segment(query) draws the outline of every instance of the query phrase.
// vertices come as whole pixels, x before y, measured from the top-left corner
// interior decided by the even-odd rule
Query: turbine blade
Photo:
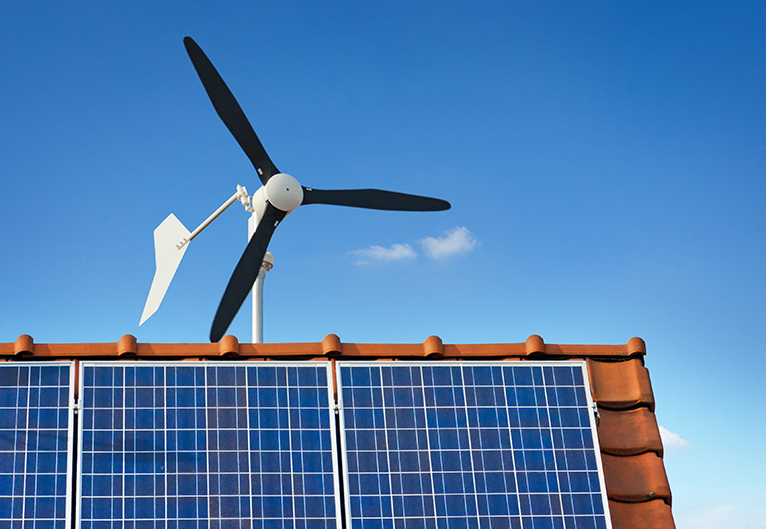
[[[187,36],[184,40],[184,45],[198,75],[218,115],[234,137],[250,160],[257,172],[261,181],[264,186],[271,176],[280,173],[269,157],[237,101],[211,62],[202,50],[192,38]]]
[[[278,223],[285,217],[286,213],[276,208],[267,202],[266,209],[255,232],[251,238],[231,277],[222,298],[214,318],[210,333],[210,342],[218,342],[223,336],[250,292],[258,274],[269,243]]]
[[[440,199],[375,189],[331,190],[321,190],[304,187],[303,205],[310,204],[323,204],[381,210],[408,211],[440,211],[449,209],[451,206],[449,202]]]

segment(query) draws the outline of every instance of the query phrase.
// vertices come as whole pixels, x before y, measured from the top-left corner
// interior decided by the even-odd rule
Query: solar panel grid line
[[[558,407],[559,403],[556,391],[546,392],[542,395],[545,399],[546,410],[548,417],[549,432],[551,440],[554,438],[550,409],[550,400],[554,401],[553,405]],[[561,485],[561,478],[558,465],[556,458],[553,458],[554,472],[556,483],[555,489],[557,492],[562,490]],[[550,503],[551,511],[554,512],[554,508],[558,506],[558,512],[563,512],[563,506],[560,497],[556,495],[557,505],[554,505],[554,500],[550,497]],[[553,377],[553,383],[555,387],[557,383],[555,376],[556,371],[551,370]],[[544,442],[541,435],[541,443],[545,443]],[[548,489],[550,492],[550,484]]]
[[[460,405],[451,407],[451,419],[443,413],[435,414],[436,434],[433,445],[426,450],[434,464],[439,464],[442,478],[450,479],[444,467],[444,454],[456,459],[464,490],[471,489],[463,498],[463,518],[476,515],[481,523],[495,523],[491,502],[497,501],[497,494],[490,494],[490,478],[494,487],[498,485],[497,474],[506,492],[513,485],[513,495],[506,494],[504,512],[510,512],[507,501],[515,498],[518,527],[591,527],[610,527],[606,499],[594,422],[590,416],[592,401],[584,385],[587,375],[583,362],[557,363],[555,370],[547,364],[524,363],[519,375],[527,380],[513,380],[514,387],[507,388],[506,373],[513,379],[516,372],[504,362],[493,367],[488,363],[476,364],[477,370],[469,362],[459,362],[460,370],[449,369],[451,390],[448,399]],[[357,445],[358,421],[354,422],[357,408],[363,408],[354,399],[355,381],[343,376],[344,364],[337,364],[342,427],[341,448],[345,458],[355,457],[358,470],[361,450]],[[563,385],[575,398],[570,407],[574,409],[575,425],[559,419],[559,392],[566,397],[566,392],[557,387]],[[462,410],[466,424],[458,426],[458,435],[451,434],[458,444],[451,447],[458,450],[444,450],[443,437],[450,429],[441,427],[459,422],[458,409]],[[585,493],[562,488],[562,479],[567,480],[577,473],[587,474]],[[398,438],[411,432],[387,423],[383,429]],[[346,466],[343,479],[360,481],[361,477]],[[361,369],[364,363],[346,363],[348,375]],[[408,367],[410,379],[419,368],[421,377],[429,364],[419,364],[420,368]],[[471,379],[471,384],[456,384],[455,373]],[[507,448],[517,461],[495,456]],[[367,363],[372,370],[384,370],[384,362]],[[490,427],[483,423],[492,409],[497,412],[491,419]],[[584,508],[577,494],[584,495],[591,505]],[[439,389],[432,380],[434,399],[439,400]],[[444,490],[440,501],[449,502],[450,491]],[[499,393],[495,389],[499,384],[512,393]],[[565,431],[570,430],[580,438],[579,442],[570,442],[574,438]],[[569,501],[569,509],[563,508],[562,496]],[[416,450],[421,450],[420,438],[416,435]],[[401,405],[397,400],[392,405],[394,412]],[[483,382],[473,380],[474,376],[484,376]],[[500,422],[509,420],[516,423],[503,426]],[[427,384],[420,380],[421,391],[425,391]],[[554,374],[561,374],[565,380],[556,380]],[[433,484],[434,465],[429,470]],[[431,414],[422,415],[427,424]],[[403,361],[391,364],[403,368]],[[441,369],[449,365],[445,362],[439,362]],[[558,466],[563,457],[564,471]],[[380,466],[373,470],[380,477]],[[428,396],[423,394],[420,399],[427,402]],[[357,501],[349,497],[346,505]],[[566,462],[577,454],[571,465]],[[526,400],[517,402],[517,395]],[[356,409],[352,412],[347,409],[349,405]],[[364,406],[375,407],[370,401]],[[527,504],[522,507],[521,496]],[[426,474],[421,472],[421,483]],[[384,396],[390,392],[384,387]],[[348,441],[356,445],[349,448]],[[440,513],[436,512],[437,523]]]
[[[505,484],[507,488],[507,481],[505,478],[505,474],[506,470],[510,470],[513,474],[516,481],[513,485],[513,490],[517,490],[518,474],[515,468],[506,469],[505,461],[501,459],[501,468],[503,472]],[[506,505],[508,509],[508,512],[521,512],[520,498],[516,495],[515,497],[517,501],[516,504],[517,509],[512,511],[511,508],[510,501],[506,494]],[[507,400],[504,400],[502,404],[497,402],[497,395],[493,393],[493,405],[497,407],[504,404],[507,413],[508,413]],[[501,369],[501,378],[500,383],[503,388],[507,387],[507,383],[505,379],[506,371]],[[509,434],[508,438],[509,448],[513,451],[513,438]],[[502,448],[503,437],[500,435],[500,448]],[[529,481],[527,476],[525,474],[525,478],[527,482],[527,487],[529,487]],[[488,512],[492,512],[489,505],[489,494],[488,497]],[[493,382],[497,382],[494,379],[494,371],[493,374]],[[514,385],[516,384],[512,381]]]
[[[526,468],[526,454],[525,450],[526,448],[524,441],[525,436],[521,435],[521,447],[524,466]],[[542,404],[548,404],[544,402],[540,403],[539,395],[536,390],[533,394],[535,402],[534,403],[537,408]],[[525,481],[526,490],[533,490],[530,486],[529,477],[528,473],[523,473]],[[531,513],[532,509],[532,503],[528,494],[526,497],[526,507]],[[556,512],[553,509],[553,505],[550,499],[548,501],[548,505],[552,512]],[[537,435],[542,445],[543,440],[541,435]],[[534,388],[534,377],[532,381]],[[516,385],[514,380],[512,385]],[[519,421],[521,421],[521,417],[519,415]],[[522,518],[524,515],[522,509]],[[533,442],[533,448],[535,445]]]
[[[508,469],[504,459],[501,459],[501,469],[503,477],[504,490],[517,490],[518,477],[515,467]],[[509,512],[521,512],[520,498],[516,494],[516,510],[511,509],[511,501],[506,495],[506,506]],[[512,483],[512,487],[509,487],[507,476],[507,471],[513,474],[514,483]],[[512,451],[514,449],[512,436],[508,436],[508,441],[509,447]],[[503,370],[502,377],[502,387],[507,387],[507,382],[505,379],[505,373]],[[503,402],[507,414],[511,414],[508,408],[507,400]],[[493,397],[495,406],[499,406],[501,404],[497,402],[496,394]],[[489,504],[489,496],[488,499],[488,512],[490,511]]]
[[[246,470],[248,491],[249,493],[252,489],[253,471],[253,463],[252,459],[253,455],[248,443],[246,455],[248,466]],[[245,426],[248,432],[251,432],[250,414],[247,412],[246,417]],[[245,393],[246,404],[246,408],[250,410],[251,406],[250,394],[247,390]],[[250,386],[250,370],[245,371],[247,379],[245,383],[246,388]],[[248,506],[252,512],[252,504]],[[257,377],[256,379],[256,386],[257,384]],[[239,437],[238,442],[239,444]]]
[[[165,472],[164,479],[164,486],[162,498],[162,502],[164,505],[164,516],[163,518],[164,526],[167,527],[170,519],[168,515],[172,506],[171,501],[168,495],[168,491],[173,489],[171,487],[176,486],[171,477]],[[164,446],[168,446],[172,440],[172,436],[169,432],[166,424],[158,425],[163,433]],[[162,404],[162,413],[165,418],[169,415],[168,399],[163,399]],[[167,370],[162,370],[163,377],[161,381],[161,386],[164,392],[167,392]],[[163,468],[167,469],[169,464],[167,452],[163,452]],[[156,431],[158,429],[156,412],[153,416],[153,427]],[[153,370],[154,383],[156,388],[160,381],[156,379],[157,372]],[[157,500],[155,495],[155,508]],[[156,463],[156,455],[155,457],[155,465]]]
[[[30,456],[25,452],[23,456],[24,460],[22,463],[23,467],[21,471],[21,479],[22,485],[26,490],[27,474],[27,463],[26,459]],[[26,503],[26,498],[22,498],[21,503],[22,509],[21,520],[26,520],[25,511]],[[31,386],[31,380],[27,381],[21,380],[21,370],[19,373],[19,385],[26,385],[25,382]],[[29,436],[28,418],[28,414],[26,414],[27,422],[24,426],[24,430],[28,433],[25,435]],[[19,419],[18,414],[22,407],[18,405],[17,410],[16,425],[18,426]],[[18,474],[14,474],[14,480],[18,479]],[[32,403],[27,400],[27,406],[28,408]],[[31,396],[27,393],[27,399]],[[15,446],[13,450],[18,450]],[[14,506],[12,502],[12,511]],[[16,488],[14,482],[14,489]]]
[[[394,467],[402,468],[401,451],[397,443],[396,450],[388,452],[389,456],[389,468]],[[403,497],[401,502],[396,502],[396,495],[392,494],[392,514],[395,518],[397,511],[400,507],[403,515],[404,513],[404,504]],[[395,481],[389,473],[388,477],[390,484],[390,490],[402,490],[401,474],[398,478],[399,483],[395,483]],[[393,425],[387,428],[387,432],[390,429],[398,434],[398,426],[399,418],[397,414],[393,414]],[[392,401],[391,407],[396,408],[396,388],[392,380],[391,385],[393,391],[389,394]],[[386,393],[384,388],[383,399],[385,403],[386,398]],[[381,519],[383,513],[381,508]],[[391,456],[393,453],[393,459]]]
[[[207,414],[207,421],[205,431],[205,437],[209,440],[215,438],[213,451],[211,453],[210,444],[206,444],[206,458],[208,462],[214,461],[212,466],[219,472],[207,472],[207,478],[208,482],[207,493],[208,518],[220,521],[224,518],[221,506],[222,485],[221,480],[222,474],[221,470],[222,466],[220,448],[221,444],[220,429],[219,405],[220,400],[219,396],[220,384],[218,380],[218,369],[212,368],[212,376],[214,381],[212,396],[207,383],[211,375],[210,370],[206,370],[206,381],[205,394],[214,397],[206,402]],[[237,501],[238,514],[242,505]],[[237,465],[240,460],[237,456]],[[211,433],[211,422],[213,429]],[[217,491],[214,495],[212,491]],[[239,439],[237,435],[237,444]]]
[[[260,410],[260,396],[257,391],[255,395],[256,399],[255,408]],[[259,486],[259,490],[263,490],[263,475],[259,473],[258,476]],[[262,495],[259,500],[260,506],[260,512],[263,512],[264,508],[264,501]],[[262,454],[259,453],[257,457],[258,457],[259,468],[262,468]],[[253,455],[251,452],[248,456],[251,465],[250,469],[254,468],[252,465],[252,459]],[[250,430],[251,426],[249,422],[250,420],[250,414],[248,414],[248,430]],[[256,374],[256,379],[255,383],[256,387],[259,387],[257,376],[257,371]],[[251,477],[251,487],[252,485],[252,475]],[[263,524],[260,526],[263,527]],[[249,398],[249,391],[248,396]]]
[[[490,503],[490,495],[486,493],[486,512],[488,517],[492,513],[493,507]],[[479,396],[476,386],[472,386],[472,390],[474,394],[473,399],[476,403],[478,408],[479,400]],[[514,512],[511,508],[510,502],[506,494],[504,505],[509,513]],[[480,453],[482,459],[481,464],[482,470],[486,469],[486,461],[484,461],[484,452],[483,449]],[[493,390],[492,395],[492,404],[496,409],[497,405],[497,398]],[[502,447],[502,440],[498,431],[498,441],[497,446]],[[480,427],[480,421],[477,413],[477,416],[475,422],[476,427]],[[479,433],[479,441],[481,442],[482,431],[480,428]],[[475,455],[475,447],[471,446],[471,453]],[[475,484],[475,489],[478,490],[480,484]],[[463,386],[463,391],[468,391],[467,387]],[[501,468],[504,468],[504,464],[501,460]],[[491,378],[489,382],[494,382],[494,378]],[[492,372],[490,377],[494,377],[494,372]],[[473,436],[469,436],[469,442],[472,437]],[[477,503],[477,513],[479,508]],[[469,418],[473,415],[469,414]],[[486,470],[485,472],[485,480],[486,478]]]
[[[547,402],[540,402],[540,396],[537,391],[533,391],[535,405],[538,409],[542,406],[547,406]],[[525,462],[525,469],[526,467],[526,455],[524,443],[524,437],[522,434],[522,453],[524,454]],[[531,513],[533,507],[531,500],[531,496],[527,496],[528,502],[528,507]],[[529,474],[525,473],[527,484],[527,490],[533,490],[530,486],[529,479]],[[533,389],[535,386],[535,378],[533,375],[532,379]],[[551,512],[553,509],[549,499],[549,507],[551,507]],[[539,437],[542,445],[542,436],[540,435]],[[554,460],[554,469],[555,467],[555,458]],[[533,447],[536,446],[533,442]]]
[[[26,459],[28,456],[25,452],[23,456],[24,460],[22,463],[23,467],[21,471],[21,478],[22,486],[25,486],[26,482]],[[17,413],[15,425],[18,427],[19,419],[18,414],[22,407],[21,402],[17,402],[16,414]],[[22,520],[26,519],[24,508],[26,504],[26,498],[22,498],[22,513],[21,518]],[[19,386],[24,385],[24,381],[21,380],[21,371],[19,371]],[[16,457],[17,453],[17,447],[14,445],[14,461],[17,461]],[[24,424],[24,430],[28,432],[29,431],[28,424]],[[18,474],[14,473],[14,482],[18,479]],[[15,501],[12,501],[11,508],[13,513],[13,509]],[[28,400],[27,402],[27,407],[31,404]],[[14,491],[16,488],[16,483],[14,483]],[[27,399],[29,398],[29,394],[27,394]],[[19,395],[19,399],[21,399],[21,395]],[[15,496],[12,500],[16,500]],[[29,382],[31,385],[31,380]]]
[[[550,404],[547,398],[547,392],[539,392],[535,391],[535,403],[538,407],[545,406],[545,412],[547,417],[548,429],[552,440],[553,437],[553,432],[550,417]],[[563,507],[558,496],[555,498],[559,500],[555,506],[551,494],[548,496],[550,512],[562,512]],[[558,474],[558,466],[554,457],[552,461],[557,483],[556,491],[561,491]],[[541,431],[540,440],[542,446],[544,442],[542,436],[542,431]],[[550,492],[550,484],[548,484],[547,491]],[[535,380],[533,376],[533,386],[535,382]],[[555,385],[555,378],[554,380],[554,387]]]
[[[284,480],[280,481],[280,491],[283,496],[286,488],[290,488],[290,493],[288,497],[288,512],[294,512],[295,506],[294,498],[292,493],[292,489],[295,485],[293,478],[293,457],[287,457],[286,460],[287,466],[286,470],[290,477],[289,485],[285,484]],[[283,428],[287,429],[288,444],[288,454],[292,446],[292,432],[289,428],[289,418],[287,418],[287,424],[282,425],[283,417],[278,413],[278,426],[280,430]],[[287,402],[284,403],[288,409],[291,409],[290,404],[290,391],[283,393],[278,393],[278,406],[280,403],[280,398],[286,398]],[[279,451],[280,458],[282,457],[284,449],[283,445],[280,442]],[[286,510],[283,505],[283,518]]]
[[[27,413],[25,419],[25,424],[24,429],[27,433],[27,437],[36,437],[36,432],[31,432],[29,426],[29,413]],[[26,490],[28,474],[28,464],[24,465],[23,478],[23,482]],[[27,501],[22,501],[22,519],[27,520]],[[34,480],[34,490],[33,495],[37,497],[37,480],[33,478]],[[34,382],[32,379],[33,377],[30,369],[30,378],[29,382],[30,386],[35,382],[39,384],[39,380]],[[37,402],[34,403],[37,408],[39,408],[40,404],[39,400],[40,396],[38,392],[37,398]],[[36,453],[32,454],[26,453],[27,464],[30,457],[36,456]],[[32,405],[32,395],[28,395],[30,408]],[[34,520],[34,512],[33,515]]]
[[[415,406],[416,399],[414,393],[415,391],[413,386],[405,386],[403,389],[404,393],[410,392],[414,420],[413,425],[417,433],[418,420],[419,416],[416,411]],[[419,490],[425,491],[422,470],[423,462],[421,458],[417,458],[416,476],[418,476],[419,486]],[[420,449],[420,440],[418,436],[414,434],[415,445],[415,449],[419,451]],[[407,495],[404,489],[404,481],[402,484],[403,507],[403,511],[406,504],[405,497]],[[421,507],[423,512],[426,512],[425,501],[425,494],[421,498]],[[412,368],[410,368],[410,379],[412,379]],[[404,403],[406,408],[410,408],[407,405],[407,398]],[[427,442],[425,448],[427,451],[429,448]],[[421,393],[423,392],[422,385],[421,386]],[[399,465],[403,465],[402,460]],[[403,475],[403,482],[405,478]],[[428,465],[429,469],[430,465]]]
[[[386,438],[379,439],[376,435],[374,438],[374,445],[376,449],[375,456],[375,464],[376,468],[380,468],[380,461],[377,450],[380,444],[385,445],[386,463],[386,468],[390,468],[394,464],[394,460],[398,455],[398,450],[394,450],[393,458]],[[391,475],[387,473],[387,480],[381,479],[381,475],[377,473],[376,480],[379,491],[387,490],[391,492],[394,488]],[[391,495],[389,501],[389,507],[391,515],[397,510],[394,502],[394,496]],[[386,431],[389,429],[387,416],[383,413],[383,424]],[[372,387],[370,388],[371,396],[371,402],[374,402],[376,396]],[[381,392],[377,399],[382,402],[386,396]],[[381,509],[380,514],[382,519],[384,514],[383,509],[383,503],[381,500]],[[359,474],[360,489],[361,491],[361,474]],[[396,425],[396,418],[394,415],[394,428]],[[362,506],[360,504],[360,512]],[[373,421],[375,420],[373,415]]]
[[[433,470],[433,465],[429,464],[428,468],[429,472],[429,478],[432,490],[434,489],[435,481],[435,476]],[[431,494],[431,500],[433,512],[436,514],[438,511],[436,496],[435,494]],[[430,440],[428,436],[427,426],[428,427],[426,416],[425,418],[426,420],[423,426],[426,431],[427,448],[430,454],[431,448]],[[424,384],[422,384],[421,387],[422,398],[424,403],[427,401],[427,397]]]
[[[574,512],[575,508],[574,501],[570,496],[568,504],[569,508]],[[572,489],[572,485],[569,473],[565,473],[567,480],[568,489],[570,490]],[[564,455],[564,459],[566,466],[567,470],[569,467],[568,455],[565,450]],[[579,421],[577,425],[580,425]],[[563,504],[562,507],[563,509]]]
[[[556,469],[557,479],[558,480],[559,490],[561,490],[560,486],[561,486],[559,470],[557,461],[554,458],[554,464]],[[572,509],[574,512],[574,502],[570,500],[569,505]],[[578,433],[582,439],[582,433],[580,430]],[[565,453],[565,462],[567,458],[566,452]],[[582,424],[578,422],[578,426],[582,426]],[[563,503],[562,505],[562,510],[563,508]],[[567,474],[568,478],[569,474]]]
[[[467,437],[469,459],[470,463],[469,468],[464,468],[463,460],[461,462],[461,470],[465,479],[466,473],[470,476],[472,483],[472,487],[474,491],[478,490],[477,477],[475,472],[473,472],[475,465],[473,459],[475,453],[472,436]],[[466,419],[469,426],[470,424],[471,413],[469,413],[467,393],[467,389],[463,384],[460,387],[463,394],[461,399],[463,403]],[[478,517],[479,511],[479,502],[478,495],[474,494],[473,496],[475,512]],[[469,515],[468,496],[464,495],[466,506],[466,519]],[[449,377],[453,378],[453,373],[451,372]],[[469,519],[465,520],[470,524]]]
[[[288,408],[292,410],[294,407],[298,409],[297,416],[297,426],[299,432],[301,430],[302,420],[300,409],[300,399],[290,399],[292,392],[288,392]],[[294,487],[304,485],[300,476],[296,474],[294,462],[292,457],[290,457],[290,481]],[[293,448],[295,441],[293,438],[296,432],[290,431],[290,447]],[[302,464],[303,458],[303,447],[299,444],[299,460]],[[303,512],[305,512],[306,504],[304,497],[301,501],[302,505],[301,505]],[[293,496],[291,499],[293,503],[293,512],[296,512],[295,500]],[[299,439],[297,443],[301,443]]]

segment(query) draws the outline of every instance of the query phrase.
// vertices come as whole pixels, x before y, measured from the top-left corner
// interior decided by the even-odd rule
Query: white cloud
[[[457,227],[452,230],[448,231],[441,237],[436,238],[432,237],[426,237],[418,241],[423,247],[426,254],[433,259],[444,259],[456,254],[469,252],[476,247],[478,242],[474,235],[465,227]]]
[[[679,434],[671,432],[664,427],[660,425],[659,428],[660,434],[664,447],[669,450],[676,450],[688,447],[690,443],[682,438]]]
[[[674,512],[675,522],[679,528],[712,529],[734,528],[733,518],[736,514],[734,510],[731,506],[704,506],[696,505],[695,512]]]
[[[356,251],[350,252],[363,258],[353,263],[358,265],[369,264],[373,261],[382,262],[387,262],[396,261],[404,259],[413,258],[417,255],[409,244],[404,244],[396,243],[389,248],[385,248],[380,246],[374,245],[364,249],[354,250]]]
[[[672,510],[677,529],[743,529],[762,528],[766,527],[766,512],[762,506],[748,503],[748,499],[741,499],[738,505],[707,505],[697,504],[679,507],[675,503]],[[752,502],[758,501],[757,497],[753,498]]]

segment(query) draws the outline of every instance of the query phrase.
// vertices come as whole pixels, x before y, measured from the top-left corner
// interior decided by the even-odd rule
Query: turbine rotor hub
[[[265,185],[265,190],[266,198],[273,206],[282,211],[287,213],[291,212],[301,205],[303,198],[303,188],[295,178],[288,174],[283,173],[279,173],[272,176]]]

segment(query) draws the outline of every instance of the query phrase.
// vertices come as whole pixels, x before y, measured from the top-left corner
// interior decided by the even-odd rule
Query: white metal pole
[[[263,343],[263,285],[266,271],[262,266],[259,270],[257,278],[253,286],[252,294],[253,314],[252,343]]]
[[[271,252],[267,252],[261,265],[255,282],[252,289],[252,343],[263,343],[263,288],[266,272],[272,268],[274,260]],[[252,237],[257,227],[258,220],[254,211],[248,222],[248,240]]]

